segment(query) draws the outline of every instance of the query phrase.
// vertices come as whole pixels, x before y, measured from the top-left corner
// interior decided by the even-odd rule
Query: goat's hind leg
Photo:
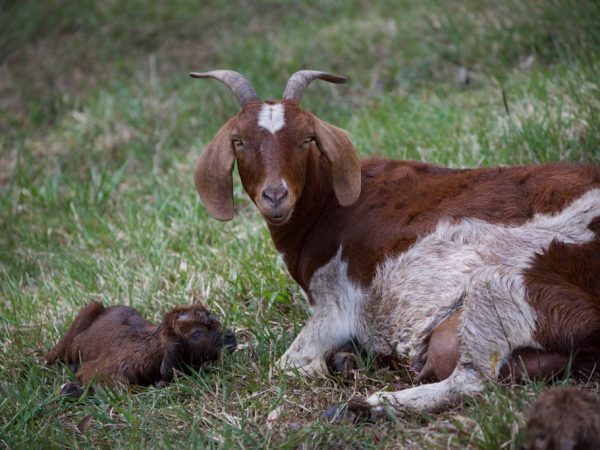
[[[480,374],[472,368],[459,365],[449,377],[442,381],[418,386],[400,391],[392,392],[382,392],[374,394],[366,399],[366,403],[371,409],[371,416],[377,417],[382,414],[397,415],[407,412],[433,412],[441,409],[453,403],[464,396],[472,395],[483,390],[485,384]]]
[[[463,360],[450,376],[442,381],[418,386],[401,391],[378,393],[371,396],[365,402],[370,408],[371,416],[376,417],[381,414],[398,415],[404,412],[416,411],[421,412],[433,412],[449,405],[459,400],[463,397],[473,395],[483,390],[486,380],[492,380],[492,372],[482,373],[466,365]],[[564,367],[568,358],[561,355],[537,352],[533,350],[527,350],[519,353],[504,366],[501,375],[506,378],[514,377],[518,380],[527,376],[531,377],[553,375],[560,372]],[[489,354],[488,359],[491,365],[495,364],[499,349],[495,348]],[[516,367],[519,362],[524,367]],[[508,355],[502,354],[504,360]],[[516,357],[521,357],[517,363]]]
[[[419,411],[434,411],[449,405],[467,395],[472,395],[482,390],[485,385],[485,380],[497,380],[500,369],[509,358],[514,349],[536,346],[533,337],[535,322],[533,312],[526,300],[519,273],[514,273],[499,267],[485,267],[478,270],[473,277],[473,282],[463,302],[460,331],[460,354],[457,367],[448,378],[440,382],[422,385],[396,392],[385,392],[372,395],[366,401],[373,413],[387,412],[396,415],[406,410]]]

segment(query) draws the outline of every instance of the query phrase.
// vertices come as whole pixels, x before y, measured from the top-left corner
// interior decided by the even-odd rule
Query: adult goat
[[[344,77],[316,71],[298,71],[288,81],[282,101],[261,101],[245,77],[233,71],[223,70],[190,74],[196,78],[216,78],[231,88],[243,109],[220,130],[196,162],[195,185],[209,213],[221,221],[233,218],[232,171],[236,160],[243,187],[266,220],[273,241],[291,275],[306,292],[312,315],[281,359],[280,366],[311,374],[326,373],[326,356],[354,338],[378,352],[409,357],[420,370],[420,378],[437,378],[437,382],[400,391],[374,394],[365,402],[372,411],[431,410],[440,408],[459,397],[482,390],[484,379],[497,378],[503,370],[521,370],[530,375],[550,375],[562,371],[571,356],[577,370],[597,361],[600,354],[600,169],[591,165],[550,164],[500,168],[451,169],[420,162],[372,158],[361,162],[346,132],[299,108],[304,89],[316,78],[342,84]]]

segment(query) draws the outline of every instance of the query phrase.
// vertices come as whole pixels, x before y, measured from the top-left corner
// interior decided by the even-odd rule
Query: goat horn
[[[211,78],[219,80],[230,88],[236,97],[242,108],[244,108],[247,103],[258,98],[258,96],[248,80],[243,76],[237,72],[230,70],[213,70],[215,71],[203,72],[204,73],[194,72],[190,73],[190,76],[194,78]]]
[[[294,73],[289,80],[284,91],[283,98],[285,99],[294,100],[298,103],[300,103],[305,89],[314,79],[321,79],[333,83],[341,84],[347,82],[347,78],[345,77],[332,74],[326,72],[310,70],[301,70]]]

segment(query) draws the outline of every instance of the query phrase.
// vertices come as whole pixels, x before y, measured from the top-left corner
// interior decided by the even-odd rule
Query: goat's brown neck
[[[328,161],[315,149],[308,161],[305,185],[301,196],[297,202],[291,218],[286,224],[279,226],[268,225],[269,231],[276,248],[283,256],[289,271],[293,278],[306,290],[308,282],[313,270],[303,266],[302,258],[306,255],[306,247],[316,225],[325,211],[330,211],[335,208],[339,208],[331,183],[330,167]],[[327,252],[327,258],[331,257],[331,252]],[[332,246],[323,244],[323,248]],[[314,240],[311,240],[311,245],[315,244]],[[335,236],[329,236],[328,242],[331,238]]]

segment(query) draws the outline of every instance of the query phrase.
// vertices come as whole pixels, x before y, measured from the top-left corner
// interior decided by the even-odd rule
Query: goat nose
[[[277,207],[289,194],[288,190],[285,186],[281,185],[276,187],[272,186],[268,187],[262,191],[262,197],[273,205],[273,207]]]

